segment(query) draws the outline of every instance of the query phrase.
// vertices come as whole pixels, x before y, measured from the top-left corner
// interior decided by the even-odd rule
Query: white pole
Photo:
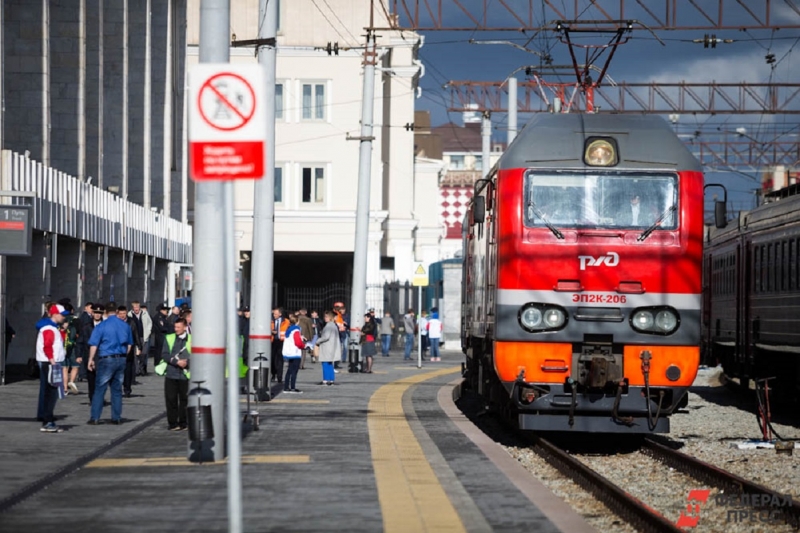
[[[517,106],[518,102],[517,95],[517,80],[514,76],[508,79],[508,121],[507,144],[510,145],[517,135]]]
[[[418,302],[419,307],[418,314],[419,318],[417,322],[418,326],[418,362],[417,367],[420,368],[422,367],[422,324],[421,326],[423,304],[422,297],[422,287],[421,284],[418,288]]]
[[[152,175],[151,140],[152,128],[151,123],[152,119],[151,114],[152,70],[152,54],[151,50],[152,38],[151,0],[147,0],[146,5],[145,48],[144,84],[143,95],[143,170],[142,174],[143,182],[143,204],[144,208],[149,210],[151,203],[151,185]]]
[[[351,356],[349,372],[357,372],[360,356],[359,346],[360,330],[364,323],[366,297],[370,195],[370,187],[372,156],[375,65],[376,60],[375,37],[370,27],[367,34],[367,43],[364,54],[364,64],[361,119],[359,173],[358,183],[353,271],[353,279],[351,291],[351,304],[350,343],[353,350],[357,350],[359,354]]]
[[[257,358],[262,357],[269,362],[272,342],[279,342],[271,338],[273,277],[274,271],[274,214],[275,108],[276,44],[267,44],[258,47],[258,61],[264,67],[266,87],[265,91],[266,147],[265,159],[267,163],[264,178],[255,182],[255,208],[254,212],[250,302],[251,316],[249,334],[249,352],[246,356],[249,369],[249,378],[252,391],[253,379],[260,366]],[[261,0],[259,4],[259,20],[265,21],[260,30],[258,39],[275,39],[277,32],[277,1]],[[269,386],[270,382],[269,378],[261,390],[256,391],[258,398],[270,397]],[[264,367],[271,367],[267,362]]]
[[[166,43],[164,104],[163,113],[163,164],[162,168],[163,200],[163,213],[167,218],[171,217],[171,192],[172,182],[173,134],[172,128],[173,98],[173,73],[172,56],[173,52],[172,17],[173,4],[172,0],[167,0]]]
[[[490,161],[491,139],[491,120],[489,111],[484,111],[482,119],[482,177],[485,178],[487,177],[491,167]]]

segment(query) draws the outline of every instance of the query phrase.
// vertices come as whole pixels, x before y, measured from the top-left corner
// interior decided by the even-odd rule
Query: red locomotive
[[[466,357],[466,381],[492,407],[517,418],[521,430],[614,433],[669,432],[668,416],[679,407],[696,375],[700,359],[701,277],[703,250],[703,176],[699,163],[660,117],[586,114],[540,114],[531,120],[484,180],[479,180],[465,219],[462,307],[462,347]],[[720,208],[717,224],[724,225],[724,211]]]

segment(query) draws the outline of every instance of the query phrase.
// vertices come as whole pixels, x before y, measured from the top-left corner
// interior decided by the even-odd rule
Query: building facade
[[[369,25],[369,3],[357,0],[331,0],[323,3],[306,0],[280,3],[277,43],[275,202],[275,304],[330,306],[336,299],[349,299],[354,247],[359,161],[359,137],[362,93],[364,28]],[[438,181],[436,162],[414,162],[414,131],[404,126],[413,123],[415,101],[419,94],[418,80],[425,73],[416,53],[424,43],[422,37],[413,33],[382,32],[377,41],[378,64],[376,68],[367,283],[376,287],[386,281],[411,279],[413,260],[433,256],[443,232],[436,214],[426,217],[424,213],[434,213]],[[236,216],[237,246],[245,279],[249,278],[255,203],[254,182],[242,181],[236,184]],[[231,39],[254,39],[258,33],[258,0],[240,0],[231,4]],[[199,15],[199,0],[188,1],[187,65],[197,63]],[[256,62],[252,48],[231,47],[231,62]],[[376,7],[376,25],[383,12]]]

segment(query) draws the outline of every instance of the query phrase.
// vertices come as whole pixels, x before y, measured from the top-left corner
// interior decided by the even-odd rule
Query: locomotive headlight
[[[612,166],[617,164],[618,160],[616,147],[613,139],[605,138],[591,138],[587,140],[584,158],[586,164],[592,166]]]
[[[544,322],[547,328],[557,328],[564,324],[565,319],[565,315],[561,310],[553,308],[545,310],[544,317]]]
[[[644,331],[651,330],[654,324],[654,319],[653,314],[649,311],[638,311],[633,315],[632,319],[632,323],[633,327],[640,331]]]
[[[542,313],[540,309],[536,307],[526,307],[520,315],[520,321],[523,326],[528,329],[538,329],[542,327]]]
[[[672,332],[678,326],[678,319],[675,313],[669,310],[662,310],[657,313],[655,319],[655,325],[657,329],[664,333]]]

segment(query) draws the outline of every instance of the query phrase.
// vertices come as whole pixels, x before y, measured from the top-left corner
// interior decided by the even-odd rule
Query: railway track
[[[648,533],[678,532],[685,531],[657,511],[596,471],[573,455],[547,440],[539,437],[528,437],[534,451],[564,475],[592,494],[612,511],[640,531]],[[671,448],[658,438],[647,437],[643,442],[640,452],[690,477],[715,488],[723,490],[726,499],[733,497],[740,501],[746,501],[754,511],[776,511],[775,502],[779,502],[779,513],[772,516],[796,528],[800,527],[800,503],[784,495]]]

